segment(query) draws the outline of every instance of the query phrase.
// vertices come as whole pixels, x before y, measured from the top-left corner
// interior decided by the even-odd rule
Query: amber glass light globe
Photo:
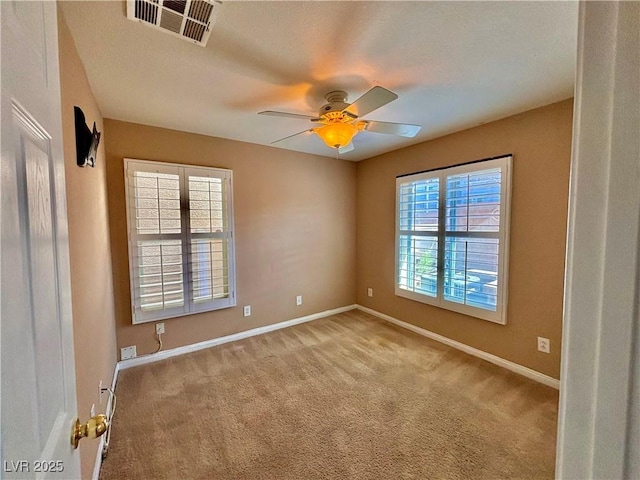
[[[352,139],[359,131],[355,126],[349,123],[331,123],[319,128],[316,132],[329,147],[336,148],[344,147],[350,143]]]

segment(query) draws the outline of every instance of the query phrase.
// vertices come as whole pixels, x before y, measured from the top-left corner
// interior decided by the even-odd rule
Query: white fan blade
[[[320,120],[319,118],[307,115],[291,113],[286,112],[270,111],[263,111],[258,113],[260,115],[265,115],[281,117],[301,119],[304,119],[316,122]]]
[[[365,126],[363,130],[377,133],[388,134],[412,138],[418,133],[422,126],[416,125],[374,121],[365,121]]]
[[[353,142],[351,142],[345,146],[338,149],[338,153],[341,154],[349,153],[355,149]]]
[[[342,111],[356,118],[361,117],[377,109],[398,98],[398,95],[382,87],[375,86],[360,97],[354,102]]]
[[[280,139],[273,142],[271,142],[271,145],[290,139],[297,136],[308,134],[313,134],[313,129],[309,129]]]

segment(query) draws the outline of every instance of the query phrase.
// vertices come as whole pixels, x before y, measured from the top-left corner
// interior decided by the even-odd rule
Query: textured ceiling
[[[354,138],[355,151],[342,156],[349,160],[359,160],[571,97],[573,93],[577,30],[577,2],[461,2],[341,1],[337,2],[225,1],[219,10],[208,45],[204,48],[126,19],[126,2],[72,1],[61,5],[102,113],[105,117],[266,145],[311,126],[304,120],[256,115],[261,110],[276,110],[316,115],[327,92],[338,89],[347,91],[351,102],[376,84],[396,92],[400,98],[364,117],[375,120],[418,124],[423,128],[413,140],[363,131]],[[316,135],[299,137],[277,147],[328,156],[336,156]]]

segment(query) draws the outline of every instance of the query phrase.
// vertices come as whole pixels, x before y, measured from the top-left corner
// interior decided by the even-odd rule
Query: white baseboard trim
[[[92,476],[92,480],[99,480],[99,475],[102,462],[102,453],[104,446],[104,440],[101,436],[100,439],[96,456],[93,473]]]
[[[92,480],[99,480],[99,475],[102,462],[102,453],[104,449],[105,441],[105,436],[101,435],[99,443],[98,448],[96,455],[96,459],[94,464],[94,468],[92,476]],[[116,387],[117,379],[120,368],[119,362],[116,362],[112,381],[111,385],[111,389],[114,393]],[[113,398],[110,394],[107,402],[105,412],[111,412]]]
[[[301,317],[233,334],[163,351],[157,353],[117,362],[120,370],[155,362],[169,358],[213,347],[219,345],[243,339],[281,329],[333,315],[356,309],[358,307],[354,304]]]
[[[556,379],[524,366],[515,363],[459,342],[414,325],[400,320],[364,306],[357,305],[357,309],[377,317],[418,334],[439,342],[489,362],[553,388],[559,389],[560,382]]]

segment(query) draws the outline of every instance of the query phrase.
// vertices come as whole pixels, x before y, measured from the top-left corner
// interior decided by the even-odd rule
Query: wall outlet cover
[[[165,332],[165,327],[163,322],[158,322],[160,323],[156,323],[155,326],[156,334],[164,334]]]
[[[550,353],[550,340],[547,338],[542,337],[538,337],[538,351],[545,353]]]
[[[298,295],[297,297],[296,295],[296,305],[298,306],[302,305],[303,301],[302,299],[302,295]]]
[[[121,360],[125,360],[129,359],[134,358],[137,356],[136,348],[135,344],[134,346],[130,346],[122,348],[121,349]]]
[[[368,297],[373,297],[373,289],[368,287],[367,292]]]
[[[246,317],[251,316],[251,306],[249,305],[243,307],[243,316]]]

